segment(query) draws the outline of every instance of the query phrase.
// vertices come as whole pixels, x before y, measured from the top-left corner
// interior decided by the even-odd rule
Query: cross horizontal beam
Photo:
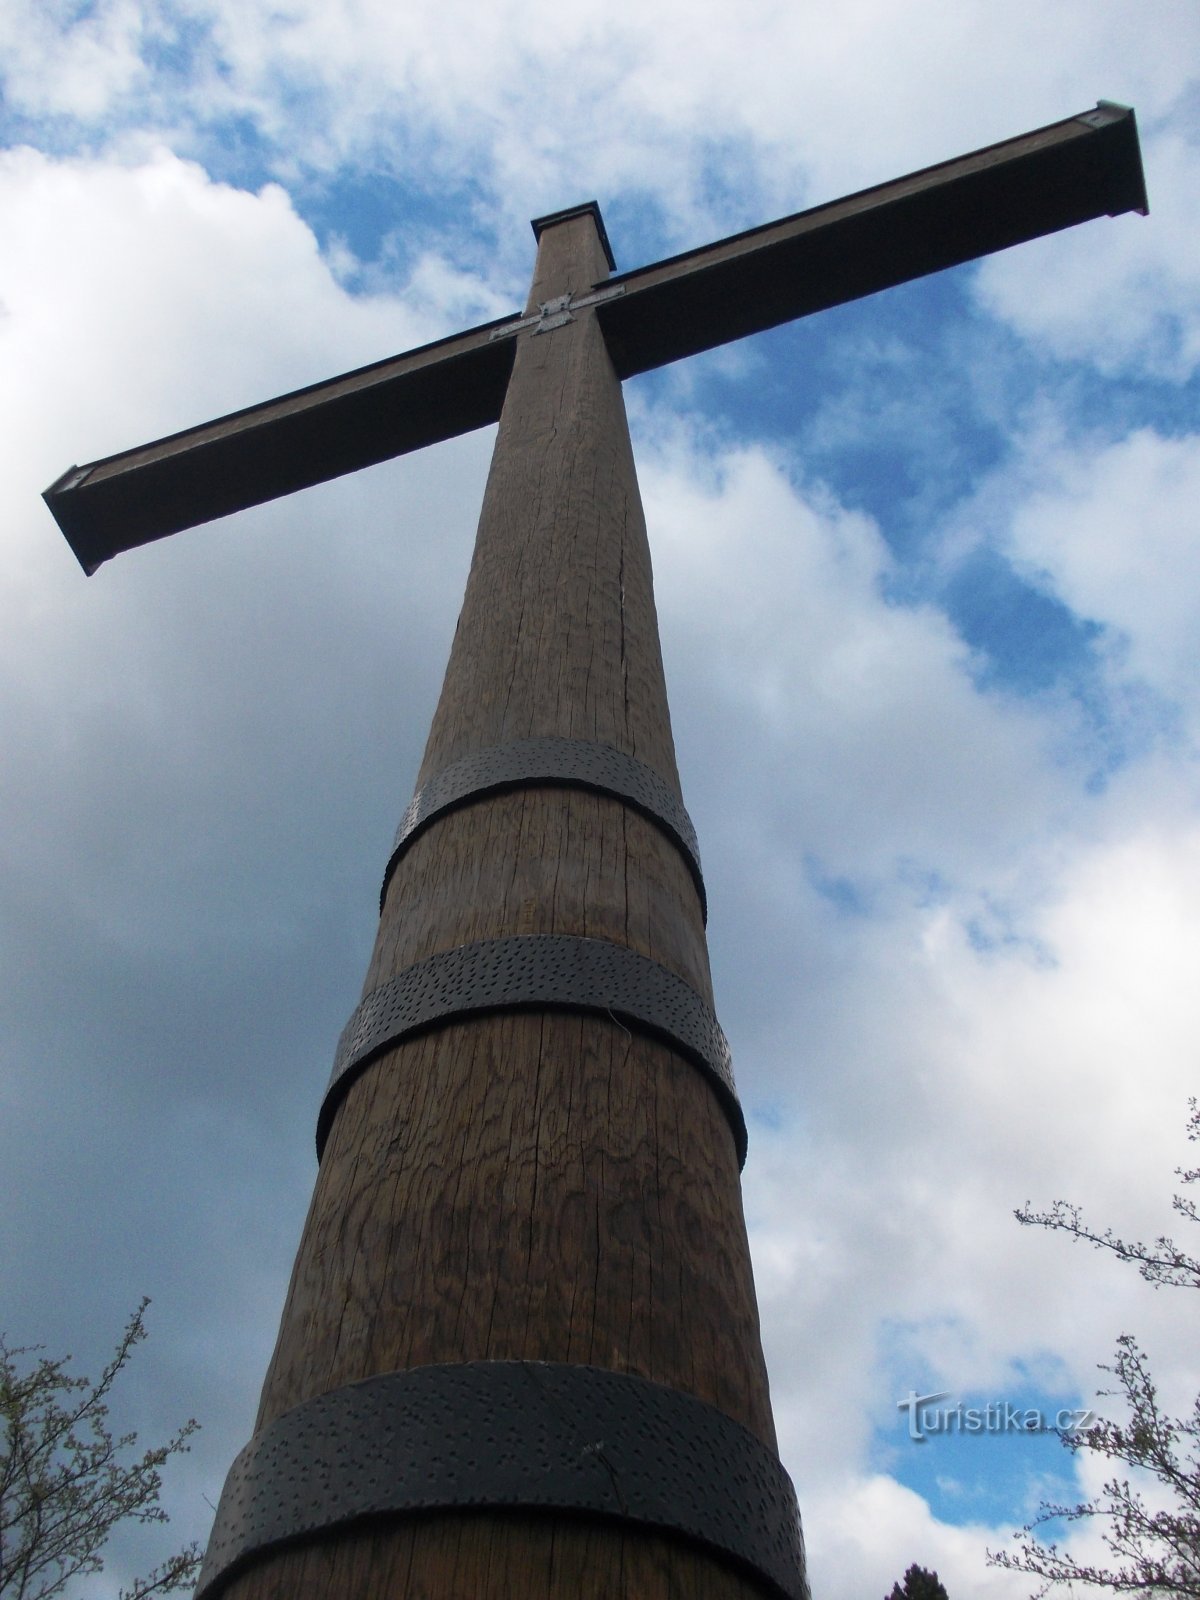
[[[625,378],[762,330],[1105,214],[1146,210],[1146,196],[1133,111],[1101,102],[1096,109],[1002,143],[606,281],[595,308],[619,377]],[[497,421],[511,372],[515,334],[528,320],[514,315],[142,446],[66,472],[43,496],[86,573],[121,551]]]
[[[88,465],[69,469],[43,496],[86,573],[122,551],[498,421],[514,357],[512,339],[492,340],[492,332],[518,319],[509,317],[379,362]]]
[[[853,195],[747,231],[702,248],[608,280],[626,291],[596,309],[616,370],[622,379],[766,329],[1105,215],[1148,210],[1134,112],[1103,101],[1094,110]]]

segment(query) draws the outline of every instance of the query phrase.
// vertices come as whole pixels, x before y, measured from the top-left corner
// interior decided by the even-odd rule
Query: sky
[[[1014,1221],[1014,1208],[1066,1199],[1127,1237],[1169,1232],[1200,1034],[1200,383],[1200,12],[1185,0],[959,0],[705,3],[376,0],[9,0],[0,13],[0,719],[0,1329],[96,1372],[143,1294],[150,1327],[112,1417],[154,1443],[191,1415],[203,1429],[164,1485],[171,1529],[115,1538],[97,1600],[177,1541],[205,1538],[228,1465],[248,1437],[315,1171],[314,1114],[372,947],[380,874],[412,787],[457,615],[491,443],[487,430],[127,554],[85,580],[39,496],[64,469],[519,309],[533,261],[529,218],[596,197],[623,270],[1115,100],[1137,108],[1151,215],[1109,218],[628,382],[683,787],[705,859],[714,986],[751,1132],[744,1191],[781,1452],[798,1488],[817,1600],[883,1596],[912,1561],[939,1570],[953,1600],[1027,1595],[1029,1584],[984,1564],[1041,1502],[1097,1489],[1103,1468],[1027,1431],[909,1435],[907,1395],[944,1393],[943,1407],[1091,1407],[1119,1333],[1140,1337],[1169,1406],[1186,1407],[1200,1386],[1187,1302],[1102,1256]]]

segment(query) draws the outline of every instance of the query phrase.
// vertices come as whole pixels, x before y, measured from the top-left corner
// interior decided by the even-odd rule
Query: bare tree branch
[[[133,1432],[114,1440],[107,1427],[108,1397],[137,1344],[145,1337],[145,1299],[129,1320],[114,1354],[95,1383],[67,1372],[70,1357],[51,1361],[30,1348],[11,1348],[0,1335],[0,1416],[4,1429],[0,1457],[0,1596],[5,1600],[47,1600],[62,1593],[71,1578],[101,1570],[100,1551],[119,1522],[165,1522],[168,1516],[158,1504],[162,1467],[171,1456],[189,1449],[186,1441],[198,1425],[191,1419],[166,1443],[129,1460],[137,1438]],[[194,1544],[178,1552],[122,1593],[121,1600],[138,1600],[184,1588],[194,1580],[201,1555]]]
[[[1114,1362],[1101,1368],[1117,1381],[1102,1394],[1122,1401],[1129,1422],[1101,1419],[1081,1433],[1061,1435],[1068,1451],[1085,1451],[1146,1477],[1164,1508],[1151,1511],[1138,1488],[1119,1472],[1092,1498],[1071,1506],[1043,1503],[1036,1517],[1015,1536],[1017,1551],[988,1552],[989,1564],[1039,1579],[1035,1600],[1061,1584],[1106,1589],[1117,1594],[1200,1598],[1200,1395],[1187,1416],[1173,1417],[1163,1412],[1147,1358],[1131,1335],[1119,1337]],[[1133,1264],[1154,1287],[1200,1287],[1200,1262],[1164,1235],[1148,1245],[1088,1226],[1078,1208],[1060,1200],[1043,1212],[1026,1205],[1015,1213],[1020,1222],[1064,1233]],[[1108,1565],[1081,1562],[1055,1542],[1044,1542],[1040,1531],[1056,1524],[1096,1525],[1114,1562]],[[1189,1195],[1175,1195],[1172,1209],[1187,1220],[1200,1221],[1197,1204]],[[1188,1139],[1200,1143],[1200,1103],[1189,1101]],[[1184,1186],[1200,1183],[1200,1168],[1178,1169],[1176,1175]]]

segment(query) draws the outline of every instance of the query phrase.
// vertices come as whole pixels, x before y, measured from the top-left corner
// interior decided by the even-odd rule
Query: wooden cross
[[[64,475],[46,496],[86,572],[125,548],[500,418],[464,605],[414,795],[385,871],[379,930],[362,1000],[345,1028],[317,1122],[319,1173],[254,1431],[225,1484],[196,1600],[459,1600],[669,1600],[808,1600],[795,1494],[778,1460],[738,1179],[746,1132],[711,994],[700,856],[679,788],[654,611],[649,554],[620,389],[623,378],[731,339],[1103,213],[1146,208],[1132,112],[1102,104],[1095,112],[636,272],[618,275],[594,204],[539,219],[537,268],[526,312]]]

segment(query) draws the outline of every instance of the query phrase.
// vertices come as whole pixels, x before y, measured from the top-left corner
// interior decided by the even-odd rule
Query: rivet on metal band
[[[583,788],[624,801],[658,827],[680,851],[697,888],[704,918],[707,909],[697,836],[689,815],[671,786],[655,769],[603,742],[541,736],[479,751],[439,771],[417,792],[402,817],[384,875],[379,907],[382,911],[390,878],[400,858],[416,837],[439,814],[493,794],[539,785]]]
[[[687,982],[658,963],[625,946],[598,939],[560,935],[522,935],[468,944],[431,956],[411,966],[364,998],[342,1032],[317,1124],[317,1149],[319,1158],[338,1107],[351,1084],[378,1053],[408,1037],[474,1015],[514,1009],[582,1011],[601,1014],[666,1041],[699,1068],[717,1094],[734,1136],[740,1166],[745,1160],[747,1135],[734,1081],[729,1045],[710,1007]]]
[[[758,1579],[783,1600],[809,1600],[800,1522],[793,1484],[773,1451],[729,1416],[697,1398],[642,1378],[592,1367],[521,1361],[483,1361],[387,1373],[311,1398],[264,1427],[237,1457],[226,1481],[194,1597],[213,1600],[241,1570],[285,1545],[320,1537],[361,1519],[440,1512],[544,1512],[606,1519],[697,1545]]]

